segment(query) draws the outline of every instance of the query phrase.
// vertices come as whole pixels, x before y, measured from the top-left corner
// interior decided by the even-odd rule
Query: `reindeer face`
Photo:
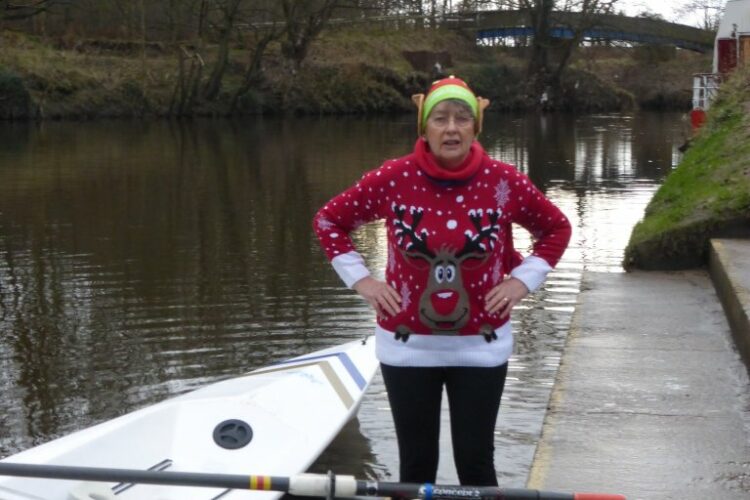
[[[419,306],[419,314],[421,322],[431,329],[445,335],[455,335],[469,320],[469,299],[462,282],[460,267],[460,263],[453,253],[445,249],[441,249],[432,260],[427,286],[420,299]]]

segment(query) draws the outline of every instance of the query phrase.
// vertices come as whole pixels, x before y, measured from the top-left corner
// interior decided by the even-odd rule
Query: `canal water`
[[[409,115],[368,119],[353,117],[258,119],[232,121],[0,124],[0,457],[201,386],[289,357],[368,335],[373,331],[374,316],[362,300],[344,288],[322,255],[311,229],[311,217],[323,203],[385,159],[405,154],[413,146],[415,125]],[[490,155],[518,166],[567,214],[575,227],[570,247],[542,289],[516,308],[512,320],[517,340],[496,432],[496,463],[501,486],[523,486],[541,428],[584,270],[617,272],[629,234],[658,185],[679,160],[678,146],[684,142],[684,122],[678,113],[626,115],[489,115],[481,140]],[[378,375],[370,389],[357,420],[350,423],[312,468],[394,481],[398,479],[397,449],[384,386]],[[362,227],[355,237],[372,270],[385,267],[385,229],[376,224]],[[439,481],[455,482],[448,427],[444,425]],[[528,248],[530,238],[516,230],[517,248]]]

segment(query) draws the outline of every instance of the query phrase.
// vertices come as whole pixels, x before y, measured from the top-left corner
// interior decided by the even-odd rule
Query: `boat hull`
[[[329,444],[348,420],[354,416],[361,400],[378,367],[374,352],[374,337],[362,341],[355,341],[289,360],[173,398],[22,452],[4,459],[9,462],[138,469],[145,470],[156,468],[172,471],[287,476],[305,471]],[[209,488],[147,485],[83,485],[77,481],[13,478],[0,478],[0,500],[68,500],[72,498],[96,498],[81,492],[113,492],[111,498],[147,500],[270,499],[280,495],[273,492],[227,491]],[[241,444],[251,435],[248,444]],[[238,422],[248,424],[249,430]]]

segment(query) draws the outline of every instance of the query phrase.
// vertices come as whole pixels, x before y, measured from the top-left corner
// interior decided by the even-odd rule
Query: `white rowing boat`
[[[11,456],[1,461],[34,464],[87,466],[146,470],[189,471],[230,474],[292,475],[305,471],[328,445],[349,419],[353,417],[378,367],[374,352],[374,338],[370,337],[281,362],[249,373],[243,376],[223,381],[136,411]],[[274,492],[258,492],[195,487],[171,487],[162,485],[86,483],[71,480],[0,477],[0,500],[181,500],[240,499],[269,500],[281,494]]]

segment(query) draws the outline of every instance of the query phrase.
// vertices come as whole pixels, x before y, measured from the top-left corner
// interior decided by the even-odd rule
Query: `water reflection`
[[[0,124],[0,429],[0,452],[3,456],[181,392],[287,357],[371,333],[374,319],[362,302],[343,288],[323,257],[309,225],[313,213],[324,202],[386,158],[398,156],[412,148],[414,124],[409,116],[366,120],[349,118],[131,123],[127,122]],[[497,434],[497,461],[505,484],[522,485],[531,459],[584,269],[617,271],[627,236],[654,190],[676,160],[675,146],[682,143],[680,116],[670,114],[586,116],[558,115],[529,116],[489,115],[482,141],[491,155],[519,166],[568,214],[575,227],[571,247],[543,290],[525,301],[514,314],[517,343]],[[384,389],[378,378],[363,405],[356,430],[341,438],[318,462],[343,471],[357,461],[356,473],[389,478],[396,469],[396,449]],[[384,230],[377,224],[362,228],[355,238],[374,269],[384,267]],[[455,480],[447,435],[440,480]],[[518,247],[529,246],[528,236],[517,230]]]

